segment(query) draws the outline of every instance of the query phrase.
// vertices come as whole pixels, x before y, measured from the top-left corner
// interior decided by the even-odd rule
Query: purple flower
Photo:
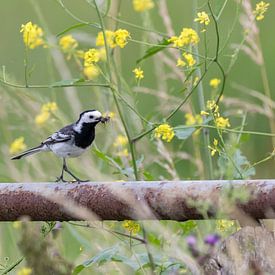
[[[193,235],[191,235],[186,238],[186,242],[189,247],[193,247],[197,244],[197,240],[195,236]]]
[[[204,242],[209,245],[213,246],[217,244],[216,243],[220,240],[220,236],[217,234],[210,234],[208,235],[204,238]]]

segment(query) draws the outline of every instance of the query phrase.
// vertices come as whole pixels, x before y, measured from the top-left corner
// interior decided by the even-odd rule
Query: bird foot
[[[61,177],[57,177],[55,182],[68,182],[62,177],[64,176],[59,176]]]
[[[73,181],[70,182],[73,183],[80,183],[89,182],[89,180],[86,180],[76,179]]]

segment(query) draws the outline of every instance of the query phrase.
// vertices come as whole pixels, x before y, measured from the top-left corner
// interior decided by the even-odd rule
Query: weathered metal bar
[[[167,181],[157,182],[120,182],[72,183],[0,183],[0,221],[14,221],[23,216],[27,216],[32,220],[42,220],[46,221],[53,220],[63,221],[70,220],[89,220],[93,219],[112,220],[137,219],[159,219],[184,221],[190,219],[199,219],[215,217],[218,212],[229,213],[231,218],[240,219],[240,213],[256,219],[272,218],[275,208],[275,180],[251,180],[245,181],[240,180],[236,181],[185,181],[171,182]],[[238,201],[234,204],[233,197],[242,193],[246,199],[242,202]],[[237,205],[232,211],[232,205]]]

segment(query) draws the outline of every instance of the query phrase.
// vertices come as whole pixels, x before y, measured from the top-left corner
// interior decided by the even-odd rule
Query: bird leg
[[[66,182],[66,181],[63,176],[64,175],[64,171],[66,166],[66,163],[65,158],[63,158],[63,162],[62,169],[60,177],[57,177],[56,182],[63,181],[61,182]]]
[[[65,171],[70,175],[78,182],[86,182],[90,180],[82,180],[77,177],[68,169],[65,158],[63,158],[64,162],[63,163],[63,170]]]

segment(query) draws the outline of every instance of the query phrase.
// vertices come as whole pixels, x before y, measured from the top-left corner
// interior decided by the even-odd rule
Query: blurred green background
[[[19,136],[24,136],[28,146],[32,146],[37,144],[53,131],[67,122],[73,121],[78,117],[78,112],[86,109],[95,108],[103,111],[115,111],[111,95],[106,90],[94,88],[47,89],[20,90],[2,86],[1,109],[1,146],[3,155],[7,155],[7,145]],[[56,35],[78,22],[69,16],[57,1],[2,1],[0,12],[3,23],[0,27],[0,32],[2,39],[0,47],[1,52],[0,59],[1,65],[5,67],[6,73],[17,83],[24,83],[24,45],[19,31],[21,24],[31,21],[42,27],[47,37],[52,41],[56,40]],[[82,77],[75,67],[62,58],[61,53],[54,54],[55,64],[51,52],[41,47],[29,52],[30,58],[30,67],[33,67],[30,84],[46,84],[66,79]],[[259,67],[248,56],[241,52],[235,65],[228,76],[225,92],[225,97],[234,97],[239,99],[244,106],[249,103],[259,104],[264,110],[264,105],[253,97],[234,89],[234,84],[238,84],[262,93],[263,87]],[[158,98],[158,74],[151,59],[147,59],[142,65],[146,75],[141,85],[155,90],[155,95],[138,94],[135,99],[138,110],[145,116],[161,119],[163,115],[161,110],[163,106]],[[270,35],[270,28],[275,11],[271,7],[264,21],[259,22],[261,40],[271,91],[273,91],[272,73],[274,61],[273,49],[275,42]],[[193,26],[195,1],[174,1],[167,2],[175,32],[179,33],[183,26]],[[119,51],[122,75],[131,88],[136,84],[131,70],[135,67],[136,60],[142,56],[147,48],[131,41],[124,50]],[[166,32],[161,18],[156,8],[150,11],[150,19],[142,14],[138,14],[133,10],[131,1],[121,1],[121,19],[138,25],[147,24],[159,31]],[[266,156],[272,149],[270,138],[250,136],[249,140],[242,149],[252,163]],[[58,119],[39,130],[32,120],[33,116],[37,115],[42,104],[49,101],[56,101],[59,107]],[[64,1],[64,5],[76,16],[84,21],[97,22],[96,12],[86,1]],[[97,29],[88,26],[69,31],[79,42],[80,48],[85,49],[94,46]],[[228,2],[221,19],[220,29],[222,45],[225,40],[234,19],[236,7],[233,1]],[[268,119],[255,111],[249,110],[246,129],[269,132]],[[229,43],[223,53],[222,62],[226,69],[233,51],[231,45],[240,43],[244,33],[238,22]],[[2,181],[14,179],[6,170],[7,166],[11,168],[25,166],[27,164],[10,162],[6,156],[1,159],[1,169]],[[257,178],[268,178],[273,177],[275,172],[270,168],[275,164],[271,161],[257,167]],[[209,99],[211,95],[208,83],[210,78],[218,76],[218,71],[213,65],[207,77],[203,82],[205,99]],[[132,38],[148,40],[147,36],[141,31],[120,23],[119,27],[125,28],[131,32]],[[112,136],[111,141],[116,135],[116,126],[108,126],[104,129],[97,129],[100,137]],[[207,34],[209,53],[213,55],[215,44],[215,34],[211,25]],[[167,79],[167,93],[172,94],[181,87],[179,81]],[[45,170],[49,168],[47,162],[50,157],[55,164],[56,158],[43,155],[35,157],[42,161]],[[21,174],[16,180],[46,180],[50,177],[43,178],[32,176],[24,178]],[[178,114],[172,124],[180,124],[184,121],[183,114]],[[132,135],[138,134],[140,131],[134,122],[128,121],[129,125],[133,124]],[[110,29],[114,29],[115,21],[107,18],[106,23]],[[108,141],[100,138],[103,142],[97,145],[102,149],[108,147]],[[192,174],[179,172],[182,177],[192,178]],[[228,109],[237,112],[239,107],[231,105]],[[99,175],[94,179],[108,179],[106,175]],[[203,8],[204,1],[199,1],[198,6]],[[189,166],[188,161],[183,163],[185,168]],[[197,99],[194,95],[193,100],[195,106]],[[188,146],[183,146],[184,150],[189,151]],[[74,97],[78,97],[78,102],[74,102]],[[179,144],[175,143],[174,151]],[[133,120],[138,118],[131,116]],[[167,113],[167,109],[162,112]],[[235,121],[239,124],[240,120]]]
[[[117,112],[109,89],[88,87],[74,88],[20,89],[0,85],[0,129],[1,133],[0,146],[1,153],[0,168],[0,178],[2,182],[53,181],[60,171],[61,161],[51,154],[36,155],[23,161],[15,162],[10,161],[9,146],[15,138],[23,136],[28,147],[35,146],[57,129],[76,120],[81,111],[94,108],[104,112]],[[0,38],[0,65],[5,67],[6,77],[13,83],[24,84],[24,53],[25,49],[20,32],[21,24],[31,21],[42,27],[47,38],[54,45],[60,32],[78,23],[61,6],[57,1],[31,0],[2,0],[0,4]],[[232,127],[238,127],[241,123],[240,111],[247,111],[245,130],[264,132],[270,132],[268,117],[262,113],[266,110],[266,105],[248,93],[236,89],[236,84],[263,94],[263,86],[260,67],[241,51],[237,61],[228,76],[221,110],[229,114]],[[120,73],[131,89],[124,94],[142,115],[154,121],[159,121],[173,108],[169,106],[170,98],[164,100],[158,95],[162,80],[155,62],[150,58],[141,64],[146,76],[139,86],[152,90],[152,94],[134,93],[136,83],[132,71],[136,64],[136,60],[143,56],[148,47],[130,41],[125,49],[117,51],[116,60]],[[34,67],[30,79],[31,84],[48,84],[63,80],[83,77],[71,60],[69,62],[57,48],[46,49],[41,47],[29,52],[30,67]],[[101,246],[97,245],[105,238],[93,234],[93,238],[99,240],[95,246],[88,241],[91,233],[85,229],[80,232],[70,225],[65,225],[65,230],[59,240],[58,246],[62,248],[62,255],[72,261],[79,261],[103,247],[111,245],[114,241],[110,238]],[[100,159],[90,150],[84,157],[68,162],[74,171],[83,178],[87,177],[93,180],[128,180],[112,167]],[[273,80],[275,40],[271,33],[274,24],[275,10],[272,2],[265,19],[257,24],[260,30],[260,37],[272,98],[275,85]],[[175,33],[179,33],[183,27],[192,27],[197,7],[202,10],[206,9],[205,1],[181,0],[169,0],[167,4]],[[149,136],[137,144],[138,159],[144,157],[143,168],[155,179],[176,179],[161,166],[162,156]],[[153,9],[147,14],[138,14],[133,10],[131,1],[114,1],[115,4],[121,3],[120,19],[166,33],[158,8]],[[251,163],[264,159],[273,149],[270,137],[250,135],[244,139],[240,147]],[[103,152],[115,157],[116,153],[113,144],[118,134],[124,134],[122,126],[117,116],[110,124],[98,127],[95,145]],[[17,232],[10,224],[1,224],[0,256],[2,260],[6,256],[14,260],[21,255],[16,249]],[[95,11],[85,0],[63,0],[64,5],[77,17],[90,22],[99,22]],[[80,49],[86,50],[94,46],[98,30],[92,27],[86,26],[68,32],[78,40]],[[236,15],[236,1],[228,1],[219,23],[222,46],[225,41]],[[204,178],[197,171],[197,167],[191,163],[189,158],[177,157],[175,164],[177,176],[182,179],[195,179]],[[241,43],[243,36],[243,30],[238,21],[220,60],[227,69],[234,50],[232,45]],[[43,127],[38,127],[33,120],[40,111],[41,105],[54,100],[58,106],[58,112]],[[135,40],[149,41],[153,39],[157,44],[157,39],[142,31],[121,23],[117,23],[109,18],[104,18],[109,29],[126,28]],[[164,146],[172,156],[177,156],[184,152],[195,159],[192,142],[188,140],[184,142],[176,141]],[[182,98],[177,92],[183,84],[172,76],[165,79],[164,91],[170,97]],[[271,178],[275,177],[274,161],[271,160],[256,167],[256,178]],[[132,135],[138,135],[142,130],[142,124],[124,105],[123,110]],[[220,76],[218,70],[214,65],[203,82],[205,100],[210,99],[212,95],[209,86],[209,79]],[[212,23],[207,31],[207,42],[210,56],[214,55],[216,39]],[[184,112],[179,112],[170,123],[175,126],[185,123]],[[199,113],[198,99],[195,94],[192,98],[195,113]],[[121,165],[127,169],[130,165],[130,158],[120,158]],[[83,256],[78,248],[86,245],[89,252]],[[165,68],[164,75],[170,75],[174,72]],[[99,77],[98,82],[104,82]],[[198,146],[202,146],[201,139]],[[230,101],[233,97],[236,101]]]

